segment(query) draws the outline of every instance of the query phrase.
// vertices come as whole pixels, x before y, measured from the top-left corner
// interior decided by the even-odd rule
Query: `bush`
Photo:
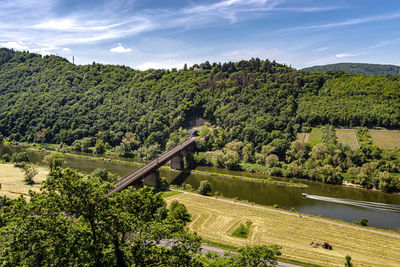
[[[279,176],[277,177],[283,176],[283,173],[282,168],[274,167],[269,171],[271,172],[269,172],[271,176]]]
[[[12,161],[16,163],[15,165],[18,166],[23,165],[19,163],[28,162],[29,162],[29,159],[26,152],[16,152],[12,154]]]
[[[166,177],[162,177],[160,178],[160,182],[159,186],[160,190],[165,191],[169,189],[170,185],[167,178]]]
[[[2,157],[5,162],[10,162],[11,160],[11,156],[7,153],[2,156],[4,157]]]
[[[32,184],[34,183],[33,179],[38,173],[38,169],[35,165],[31,164],[23,164],[24,178],[26,183],[31,185]]]
[[[188,212],[186,207],[184,204],[180,203],[176,200],[173,200],[170,205],[170,209],[169,216],[174,219],[180,221],[184,223],[189,222],[190,222],[191,218],[191,216]]]
[[[364,217],[362,218],[361,218],[359,223],[361,224],[359,225],[366,226],[368,225],[368,219]]]
[[[197,191],[198,191],[199,194],[204,195],[208,195],[211,191],[211,183],[207,180],[202,180],[200,183],[200,185]]]

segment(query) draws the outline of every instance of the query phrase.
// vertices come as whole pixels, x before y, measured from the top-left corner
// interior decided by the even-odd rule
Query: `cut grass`
[[[184,193],[166,198],[167,203],[176,200],[185,205],[192,216],[192,220],[188,225],[190,229],[197,232],[201,237],[214,242],[234,246],[265,244],[278,244],[282,246],[282,257],[291,260],[323,266],[342,266],[346,255],[351,255],[354,266],[370,266],[372,262],[377,266],[400,266],[400,234],[393,231],[382,230],[369,227],[360,227],[353,224],[330,219],[324,219],[306,215],[300,217],[298,213],[280,210],[258,205],[247,205],[242,203],[202,196],[195,194]],[[248,238],[240,238],[232,236],[232,231],[238,224],[248,221],[249,219],[252,223]],[[333,246],[333,250],[326,250],[321,247],[315,248],[309,245],[312,241],[321,243],[327,241]]]
[[[312,146],[314,146],[321,143],[321,137],[322,133],[321,128],[313,128],[310,134],[309,135],[309,144]]]
[[[349,146],[351,149],[356,150],[354,149],[359,149],[360,147],[355,131],[355,129],[336,129],[336,135],[339,142],[341,144],[344,146]]]
[[[0,185],[1,183],[0,195],[9,197],[10,198],[17,198],[21,195],[29,196],[29,190],[35,191],[39,193],[41,184],[46,178],[49,172],[47,168],[42,167],[38,167],[39,172],[33,179],[35,183],[32,185],[27,185],[24,180],[24,177],[22,169],[14,166],[13,164],[0,164]]]
[[[244,223],[241,223],[237,229],[232,233],[232,237],[233,236],[241,238],[247,238],[249,234],[252,223],[251,221],[248,221]]]
[[[388,149],[400,147],[400,134],[398,131],[394,130],[372,130],[370,129],[369,131],[373,140],[374,144],[381,148],[388,148]]]

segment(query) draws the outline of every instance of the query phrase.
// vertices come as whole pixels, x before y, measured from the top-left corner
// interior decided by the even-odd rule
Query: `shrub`
[[[23,165],[19,163],[28,162],[29,162],[29,159],[26,152],[16,152],[12,154],[12,161],[16,163],[14,164],[17,166]]]
[[[10,162],[11,160],[11,156],[7,153],[2,156],[4,157],[2,157],[5,162]]]
[[[202,180],[200,183],[200,185],[197,191],[198,191],[199,194],[204,195],[208,195],[211,191],[211,183],[207,180]]]
[[[359,223],[361,224],[359,225],[366,226],[368,225],[368,219],[364,217],[362,218],[361,218]]]

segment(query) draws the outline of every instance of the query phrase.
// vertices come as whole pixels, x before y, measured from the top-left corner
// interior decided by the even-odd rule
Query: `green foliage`
[[[369,64],[363,63],[338,63],[334,64],[331,64],[319,66],[315,66],[302,69],[303,71],[312,72],[340,71],[358,74],[373,75],[395,75],[400,74],[400,67],[396,65]]]
[[[277,245],[257,245],[252,247],[248,246],[242,247],[237,250],[238,254],[232,255],[232,266],[275,266],[278,260],[277,256],[281,255],[280,250],[281,247]]]
[[[4,153],[6,154],[3,154],[2,159],[3,157],[4,162],[10,162],[12,158],[11,157],[8,153]]]
[[[368,219],[364,217],[362,218],[361,218],[359,223],[361,224],[359,225],[366,226],[368,225]]]
[[[38,169],[35,165],[31,164],[28,164],[24,163],[22,168],[24,173],[24,179],[27,184],[34,184],[34,180],[33,179],[38,173]]]
[[[42,162],[49,167],[50,171],[51,171],[55,170],[58,167],[62,167],[63,164],[65,164],[64,156],[60,153],[53,153],[45,156]]]
[[[247,246],[237,249],[237,253],[225,253],[223,257],[219,256],[217,252],[208,252],[203,256],[199,256],[198,259],[202,266],[209,267],[220,267],[227,266],[240,267],[247,266],[245,267],[262,266],[276,266],[278,260],[277,256],[281,255],[280,251],[281,247],[277,245],[258,245],[256,246]]]
[[[97,177],[101,179],[103,181],[112,183],[116,181],[117,180],[117,176],[115,175],[103,168],[96,168],[91,174],[92,177]]]
[[[110,183],[104,182],[97,177],[83,177],[74,171],[57,169],[53,172],[43,185],[41,194],[31,193],[31,199],[29,203],[23,198],[18,199],[6,209],[1,207],[0,242],[0,257],[3,265],[8,266],[150,266],[158,265],[165,266],[192,266],[196,260],[194,256],[199,252],[200,244],[200,238],[185,231],[182,224],[169,218],[165,203],[162,199],[160,194],[155,194],[151,188],[135,189],[127,189],[120,193],[107,196],[107,192],[113,187]],[[172,240],[170,248],[159,246],[161,239],[168,239]]]
[[[15,164],[16,165],[18,166],[25,162],[29,162],[29,159],[26,152],[14,152],[12,155],[12,159],[11,159]]]
[[[172,219],[177,220],[185,224],[186,223],[191,221],[191,216],[188,212],[187,209],[184,204],[180,203],[176,200],[175,200],[171,202],[170,206],[170,210],[169,215]]]
[[[345,257],[345,267],[352,267],[353,265],[351,262],[351,256],[347,255]]]
[[[199,188],[198,186],[197,192],[202,195],[208,195],[211,191],[211,183],[207,180],[202,180],[200,183]]]
[[[243,238],[247,238],[249,234],[252,223],[251,221],[248,221],[245,223],[240,224],[238,228],[232,233],[232,236]]]

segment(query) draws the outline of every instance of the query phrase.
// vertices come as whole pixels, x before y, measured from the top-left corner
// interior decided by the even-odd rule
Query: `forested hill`
[[[336,64],[331,64],[304,68],[303,71],[312,72],[338,71],[342,71],[352,73],[358,74],[373,75],[385,75],[389,74],[392,75],[396,75],[400,74],[400,66],[394,65],[371,64],[363,63],[338,63]]]
[[[102,136],[103,140],[113,146],[119,145],[127,132],[136,139],[137,145],[147,147],[158,144],[163,148],[170,135],[196,118],[203,118],[218,126],[212,149],[222,148],[228,141],[239,140],[252,143],[259,149],[262,145],[269,144],[284,150],[302,128],[327,123],[344,126],[367,126],[400,127],[400,76],[364,76],[339,72],[311,73],[296,70],[273,61],[254,59],[233,63],[211,64],[207,62],[177,71],[155,70],[139,71],[123,66],[94,64],[81,66],[72,64],[64,58],[0,49],[0,133],[9,140],[32,142],[72,143],[86,137]]]

